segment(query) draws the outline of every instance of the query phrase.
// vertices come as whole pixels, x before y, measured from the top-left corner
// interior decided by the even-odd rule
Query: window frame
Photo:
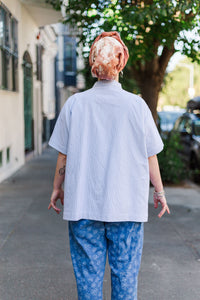
[[[64,82],[65,86],[76,86],[76,78],[77,72],[76,59],[77,55],[76,50],[76,40],[73,36],[63,35],[64,43],[63,41],[64,53]]]
[[[0,31],[1,29],[0,46],[0,89],[4,90],[13,91],[15,92],[19,90],[18,79],[19,66],[18,59],[18,22],[16,18],[10,12],[5,5],[0,2]]]
[[[183,133],[185,128],[185,125],[187,121],[187,118],[185,117],[181,117],[178,121],[180,122],[177,122],[175,126],[175,130],[181,133]]]

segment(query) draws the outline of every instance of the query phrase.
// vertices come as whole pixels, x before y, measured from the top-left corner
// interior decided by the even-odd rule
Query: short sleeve
[[[151,113],[151,112],[147,105],[146,108],[146,116],[144,121],[145,123],[145,128],[146,144],[147,156],[149,157],[157,154],[163,150],[163,142],[161,138]]]
[[[69,101],[67,100],[60,113],[54,128],[53,132],[49,141],[49,145],[58,151],[66,155],[67,155],[67,150],[69,134],[69,122],[70,108],[67,102]]]

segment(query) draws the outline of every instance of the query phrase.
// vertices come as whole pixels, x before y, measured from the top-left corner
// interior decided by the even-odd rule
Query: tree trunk
[[[159,79],[157,78],[150,78],[146,77],[148,78],[143,78],[142,82],[138,82],[139,84],[140,89],[142,97],[145,101],[149,107],[152,113],[155,122],[157,125],[157,108],[159,93],[161,89],[161,83]]]
[[[140,70],[142,69],[136,70],[133,66],[131,69],[131,73],[135,80],[140,90],[141,95],[149,107],[152,113],[155,122],[157,125],[157,106],[158,102],[159,94],[163,80],[163,77],[159,75],[161,74],[156,74],[149,70]]]
[[[161,88],[168,63],[171,57],[174,53],[174,45],[172,43],[171,48],[163,47],[162,53],[160,56],[156,55],[151,61],[147,61],[144,63],[141,61],[136,62],[136,64],[130,67],[131,72],[140,89],[141,94],[144,100],[145,100],[151,111],[155,122],[157,125],[157,108],[159,93],[161,90]]]

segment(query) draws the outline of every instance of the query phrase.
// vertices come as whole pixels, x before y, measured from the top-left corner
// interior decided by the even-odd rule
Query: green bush
[[[188,176],[188,169],[186,165],[181,158],[178,152],[181,149],[180,138],[179,134],[174,134],[169,136],[163,141],[164,143],[164,148],[162,152],[158,154],[158,159],[162,178],[163,182],[168,183],[178,183],[187,178]]]

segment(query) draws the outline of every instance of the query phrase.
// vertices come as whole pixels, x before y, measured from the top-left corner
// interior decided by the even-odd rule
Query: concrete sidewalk
[[[77,300],[75,282],[70,257],[67,233],[67,222],[62,221],[62,216],[47,210],[50,197],[57,154],[54,150],[46,149],[41,157],[28,162],[25,166],[12,177],[0,184],[0,300]],[[152,203],[152,188],[150,194],[149,221],[145,226],[145,238],[143,256],[139,280],[139,300],[200,300],[200,188],[194,185],[183,188],[166,188],[167,197],[171,210],[171,216],[164,216],[160,221],[157,217],[158,212],[154,210]],[[110,286],[109,269],[107,265],[104,282],[104,300],[110,300]]]

